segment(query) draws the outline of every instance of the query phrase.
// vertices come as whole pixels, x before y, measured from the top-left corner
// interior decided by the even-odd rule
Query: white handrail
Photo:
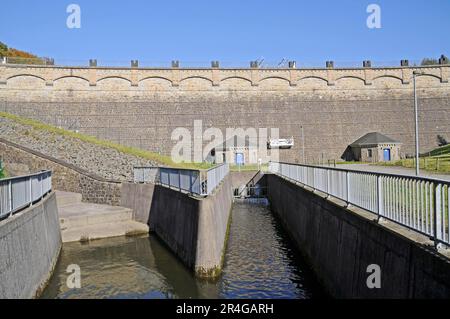
[[[139,183],[144,183],[149,182],[156,183],[185,192],[202,196],[206,196],[211,194],[217,188],[224,178],[229,172],[229,165],[224,163],[225,164],[218,165],[208,170],[203,170],[187,169],[163,167],[133,167],[134,182]]]
[[[420,177],[359,171],[298,164],[271,162],[269,166],[269,171],[322,192],[345,201],[349,205],[353,205],[364,209],[377,215],[377,220],[383,218],[394,222],[420,233],[427,235],[434,240],[436,246],[440,244],[450,245],[450,182],[443,180]]]
[[[51,176],[52,176],[51,171],[44,171],[34,174],[10,178],[0,179],[0,220],[10,216],[24,208],[26,208],[42,198],[52,190]]]

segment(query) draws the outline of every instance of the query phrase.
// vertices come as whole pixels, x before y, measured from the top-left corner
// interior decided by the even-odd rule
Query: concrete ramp
[[[148,233],[148,225],[132,220],[132,210],[124,207],[85,203],[81,202],[81,194],[57,191],[57,200],[59,212],[59,218],[63,243],[64,242],[84,241],[111,237],[135,235]]]

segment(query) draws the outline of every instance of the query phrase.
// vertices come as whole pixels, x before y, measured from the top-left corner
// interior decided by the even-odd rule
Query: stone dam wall
[[[274,213],[279,216],[284,227],[296,243],[299,249],[307,258],[319,279],[333,297],[342,298],[450,298],[450,260],[432,249],[432,244],[428,239],[409,231],[401,230],[399,226],[394,230],[373,220],[375,217],[367,212],[357,212],[345,208],[345,203],[338,201],[332,201],[326,198],[276,175],[267,174],[268,196]],[[381,270],[381,288],[369,289],[366,283],[370,273],[367,272],[367,267],[373,264],[379,265]]]
[[[340,158],[348,145],[367,132],[378,131],[402,142],[402,153],[412,154],[414,150],[414,118],[412,73],[417,70],[425,74],[417,77],[421,151],[427,151],[437,146],[436,135],[441,135],[450,141],[450,66],[332,69],[191,69],[179,68],[157,69],[0,65],[0,110],[36,119],[51,124],[127,145],[134,146],[169,155],[176,142],[171,139],[172,131],[178,127],[184,127],[193,131],[194,120],[202,120],[203,130],[212,127],[219,127],[225,136],[226,128],[279,128],[280,137],[294,137],[295,143],[293,149],[280,151],[280,160],[295,162],[302,160],[301,125],[304,129],[306,157],[308,161],[316,160],[323,155],[325,159]]]
[[[204,198],[196,198],[183,193],[157,184],[154,188],[150,214],[150,231],[154,232],[183,262],[186,266],[194,270],[198,277],[216,277],[221,273],[231,215],[232,201],[231,179],[228,175],[213,194]]]
[[[49,280],[57,261],[62,244],[56,199],[55,193],[52,192],[39,202],[17,214],[0,222],[0,299],[21,299],[38,297]]]

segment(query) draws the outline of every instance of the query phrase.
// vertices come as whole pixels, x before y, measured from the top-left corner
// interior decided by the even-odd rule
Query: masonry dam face
[[[142,148],[169,155],[177,141],[170,140],[173,130],[179,127],[187,128],[193,133],[194,120],[202,120],[203,128],[218,127],[225,134],[226,128],[279,128],[280,138],[294,136],[294,147],[280,152],[280,159],[287,161],[301,161],[302,147],[301,126],[303,126],[306,159],[310,161],[323,155],[325,159],[340,158],[349,144],[368,132],[379,131],[403,143],[402,153],[413,154],[414,148],[413,71],[417,69],[424,74],[417,77],[421,151],[427,151],[437,146],[437,134],[450,140],[450,66],[381,68],[331,69],[194,69],[177,68],[157,69],[1,65],[0,70],[0,110],[39,120],[47,123],[123,144]]]

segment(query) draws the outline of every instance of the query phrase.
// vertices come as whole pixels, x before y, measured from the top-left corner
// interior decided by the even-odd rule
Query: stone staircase
[[[148,233],[149,229],[147,224],[140,223],[132,220],[132,210],[124,207],[85,203],[81,202],[82,198],[81,194],[68,192],[56,191],[56,195],[59,214],[62,237],[63,242],[85,241],[110,237],[135,235]]]

